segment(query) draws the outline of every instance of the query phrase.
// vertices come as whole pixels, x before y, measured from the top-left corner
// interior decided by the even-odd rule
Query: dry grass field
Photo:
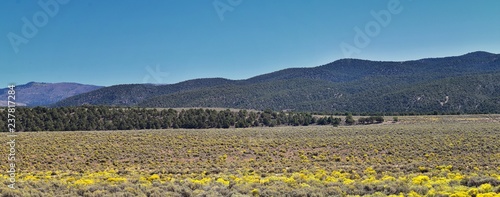
[[[371,125],[331,127],[325,126],[189,130],[183,129],[126,131],[73,132],[33,132],[19,133],[16,139],[16,189],[8,189],[9,180],[7,156],[9,149],[7,133],[0,135],[0,141],[5,142],[0,149],[2,170],[0,192],[4,196],[212,196],[410,196],[500,196],[500,115],[468,115],[464,116],[433,116],[399,117],[399,122]]]

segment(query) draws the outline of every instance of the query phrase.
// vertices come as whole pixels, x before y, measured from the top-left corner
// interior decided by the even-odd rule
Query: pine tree
[[[348,114],[346,117],[345,123],[348,125],[351,125],[355,123],[355,121],[352,115],[353,114]]]

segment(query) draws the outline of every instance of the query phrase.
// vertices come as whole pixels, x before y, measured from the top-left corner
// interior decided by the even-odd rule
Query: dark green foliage
[[[398,122],[399,120],[400,119],[396,116],[394,117],[393,118],[393,122]]]
[[[265,110],[264,109],[310,112],[355,112],[368,114],[380,112],[412,115],[433,113],[438,114],[487,113],[500,113],[500,55],[481,52],[476,52],[461,56],[400,62],[383,62],[349,59],[345,59],[314,68],[292,68],[254,77],[246,80],[204,79],[192,80],[170,85],[121,85],[104,88],[91,92],[66,99],[58,103],[57,106],[72,106],[84,104],[153,107],[216,107]]]
[[[371,117],[363,118],[359,118],[358,121],[360,124],[373,124],[377,123],[376,124],[384,122],[384,118],[381,116],[369,116]]]
[[[353,117],[352,114],[348,114],[346,117],[345,123],[348,125],[352,125],[356,122],[355,121]]]
[[[17,131],[66,131],[89,130],[129,130],[152,129],[183,128],[193,129],[214,128],[229,128],[233,127],[240,128],[263,126],[271,127],[291,125],[295,126],[315,124],[317,122],[310,113],[280,112],[275,112],[269,109],[262,112],[249,112],[245,110],[235,111],[225,110],[219,111],[212,109],[190,109],[178,111],[171,109],[120,108],[114,107],[92,106],[83,106],[79,107],[70,107],[50,108],[42,107],[28,108],[20,107],[16,108],[16,127]],[[7,113],[0,113],[0,131],[6,131]],[[330,125],[331,117],[326,120]],[[3,108],[0,111],[5,112]]]
[[[341,124],[341,120],[342,122],[341,118],[334,118],[332,119],[331,120],[331,124],[335,127],[336,127]]]
[[[336,126],[340,125],[342,121],[341,118],[335,118],[331,116],[326,117],[325,115],[325,117],[321,117],[316,120],[316,124],[319,125],[330,125],[330,124],[334,126]]]

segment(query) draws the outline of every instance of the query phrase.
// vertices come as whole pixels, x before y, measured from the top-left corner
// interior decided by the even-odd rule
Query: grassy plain
[[[16,190],[8,189],[9,178],[7,157],[10,147],[6,144],[0,147],[1,160],[0,193],[4,196],[308,196],[347,196],[351,195],[390,196],[500,196],[500,115],[468,115],[464,116],[432,116],[400,117],[397,123],[388,122],[383,124],[338,127],[324,126],[190,130],[183,129],[124,131],[74,132],[40,132],[20,133],[16,138]],[[2,133],[0,141],[8,143],[9,137]]]

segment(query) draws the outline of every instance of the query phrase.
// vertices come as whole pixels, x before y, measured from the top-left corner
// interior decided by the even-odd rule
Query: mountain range
[[[169,85],[137,84],[118,85],[100,88],[63,99],[51,106],[101,105],[151,107],[210,107],[284,110],[326,112],[411,112],[426,113],[435,111],[449,113],[453,112],[466,113],[500,113],[500,54],[496,54],[478,51],[459,56],[436,58],[430,58],[408,61],[374,61],[354,59],[341,59],[328,64],[310,68],[291,68],[257,76],[243,80],[232,80],[220,78],[195,79]]]
[[[80,94],[92,91],[101,88],[101,86],[87,85],[75,83],[50,83],[30,82],[23,85],[19,85],[15,87],[16,95],[16,106],[48,106],[53,104],[63,99]],[[7,106],[7,102],[6,100],[8,92],[8,88],[3,88],[5,89],[0,89],[0,98],[4,98],[6,99],[0,102],[0,106]]]

